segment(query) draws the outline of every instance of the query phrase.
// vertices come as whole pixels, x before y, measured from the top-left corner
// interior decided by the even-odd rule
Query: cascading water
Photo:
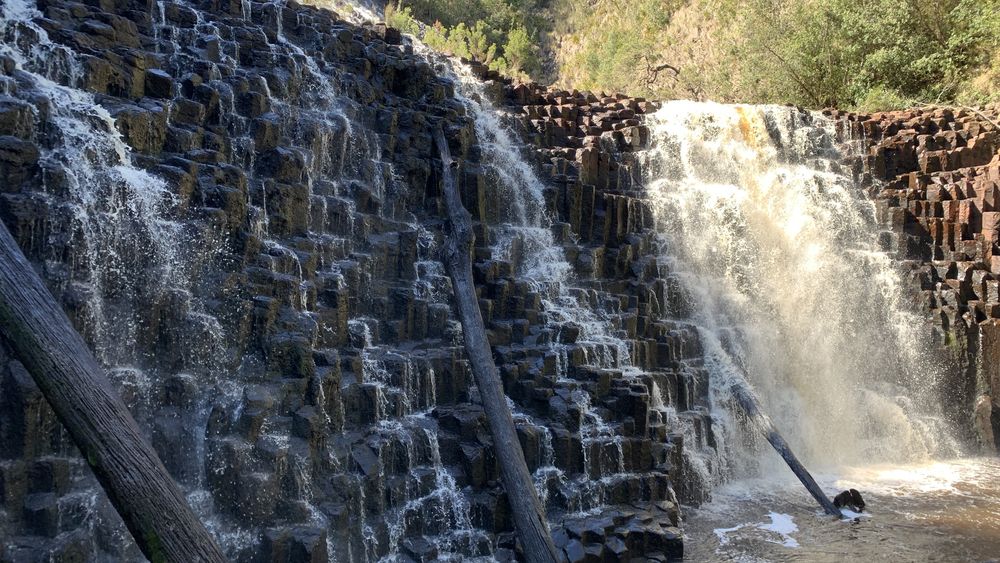
[[[580,330],[580,339],[592,345],[593,357],[589,360],[599,367],[611,368],[629,366],[629,352],[626,343],[614,334],[608,320],[588,302],[589,294],[571,284],[572,267],[552,232],[552,221],[547,212],[543,184],[522,154],[514,133],[503,124],[501,112],[492,105],[482,83],[464,65],[451,64],[461,89],[457,95],[474,116],[478,140],[483,148],[487,172],[499,195],[496,215],[507,220],[495,228],[493,246],[496,259],[512,263],[517,267],[519,275],[529,282],[541,296],[548,321],[557,331],[566,324]]]
[[[41,228],[34,243],[45,250],[50,261],[69,255],[73,271],[65,273],[67,285],[75,284],[73,290],[80,293],[79,306],[88,322],[95,351],[102,361],[114,364],[129,362],[138,350],[114,343],[137,342],[138,326],[146,322],[139,312],[127,309],[108,310],[104,294],[126,295],[128,299],[149,299],[168,288],[184,284],[180,249],[185,243],[181,225],[167,216],[174,197],[161,179],[134,165],[128,148],[122,140],[107,109],[96,102],[94,96],[76,88],[85,71],[76,53],[49,40],[48,33],[32,20],[42,15],[29,0],[14,0],[2,6],[0,55],[10,58],[22,72],[23,85],[10,80],[4,83],[5,93],[26,95],[33,91],[40,97],[31,111],[34,119],[46,121],[52,126],[44,140],[39,162],[53,190],[66,190],[69,200],[57,210],[56,227]],[[62,221],[69,223],[62,233],[55,232]]]
[[[874,207],[859,186],[856,151],[861,139],[844,138],[835,121],[790,107],[754,107],[671,101],[647,119],[653,147],[640,156],[646,190],[657,221],[662,254],[684,295],[673,315],[697,326],[703,345],[717,436],[714,447],[694,439],[689,426],[685,443],[702,445],[688,452],[717,486],[712,503],[688,512],[689,555],[701,560],[806,558],[821,561],[883,553],[906,558],[940,549],[944,557],[967,557],[980,551],[980,538],[935,546],[908,530],[910,519],[947,529],[957,537],[979,538],[996,523],[996,497],[976,462],[938,463],[930,460],[962,453],[937,408],[941,366],[937,364],[919,318],[909,311],[898,265],[880,248]],[[740,425],[740,415],[727,396],[729,381],[744,376],[756,390],[774,423],[831,494],[849,486],[864,491],[882,533],[863,529],[856,544],[820,515],[792,518],[811,502],[768,445]],[[973,519],[986,527],[950,524],[936,504],[955,502],[964,486],[981,493]],[[923,478],[936,493],[927,497],[919,484]]]
[[[461,171],[483,182],[462,195],[479,198],[477,272],[492,279],[482,286],[489,328],[527,458],[556,533],[585,531],[594,550],[644,532],[665,545],[680,532],[645,527],[655,515],[677,523],[669,483],[690,492],[729,479],[703,511],[694,510],[690,535],[704,527],[728,549],[759,531],[788,549],[813,528],[772,509],[714,527],[713,510],[750,489],[745,482],[778,461],[743,431],[725,399],[725,382],[735,373],[749,377],[789,440],[813,467],[876,460],[897,462],[948,454],[954,449],[923,388],[934,387],[936,368],[919,353],[918,322],[905,314],[899,277],[875,243],[872,211],[859,192],[833,122],[789,109],[670,104],[651,121],[655,147],[640,158],[659,229],[659,257],[648,256],[652,232],[645,218],[628,227],[628,241],[613,240],[615,201],[635,204],[636,187],[592,186],[594,224],[572,233],[563,196],[582,187],[579,178],[546,184],[533,170],[506,116],[490,104],[485,86],[463,66],[438,65],[453,87],[377,25],[353,26],[327,13],[286,2],[165,0],[115,14],[94,3],[60,6],[14,0],[3,4],[0,78],[3,148],[37,148],[38,176],[3,188],[3,218],[87,338],[191,504],[233,560],[254,560],[296,553],[337,561],[506,559],[513,546],[489,447],[461,351],[461,329],[449,307],[450,282],[436,256],[444,238],[428,131],[443,117],[451,131],[463,126]],[[34,453],[16,449],[0,428],[0,476],[53,475],[66,466],[72,483],[31,483],[30,502],[5,496],[0,511],[0,557],[7,555],[6,533],[18,534],[18,553],[84,553],[95,558],[135,558],[136,549],[65,435],[41,446],[59,427],[33,433]],[[982,476],[986,466],[947,464],[918,470],[844,469],[842,482],[818,475],[828,489],[854,484],[874,494],[874,506],[925,478],[954,489],[945,472]],[[55,506],[61,519],[45,530],[39,518],[25,524],[26,506],[36,515]],[[612,276],[587,269],[587,259],[625,265]],[[6,176],[36,169],[0,154]],[[15,384],[11,362],[0,367],[0,391]],[[107,60],[85,44],[113,46]],[[634,521],[621,516],[622,506],[641,511]],[[782,495],[758,495],[780,506]]]
[[[77,88],[86,73],[79,54],[54,42],[34,20],[42,15],[32,2],[15,0],[3,3],[0,19],[0,54],[17,67],[16,81],[6,77],[2,89],[7,96],[22,98],[31,106],[32,119],[46,125],[37,141],[43,147],[38,162],[52,197],[50,216],[28,248],[39,248],[44,259],[67,268],[56,275],[59,290],[69,295],[82,329],[98,359],[111,368],[110,373],[139,419],[154,426],[155,441],[159,422],[153,397],[160,378],[139,368],[150,356],[141,332],[161,314],[187,326],[189,339],[180,344],[184,351],[171,360],[180,372],[170,380],[185,386],[193,374],[205,375],[215,370],[222,343],[217,321],[190,298],[190,276],[196,263],[192,256],[210,260],[216,239],[195,240],[172,215],[178,202],[165,181],[134,164],[131,150],[124,142],[109,111],[91,94]],[[93,535],[102,527],[114,530],[105,548],[128,555],[131,542],[118,518],[110,513],[104,498],[89,490],[73,496],[86,499],[82,505],[65,509],[80,512]],[[178,470],[185,485],[198,486],[204,475],[196,462]],[[132,306],[138,302],[171,304],[172,312]],[[203,454],[202,439],[192,435],[192,445]]]
[[[613,332],[610,323],[601,310],[589,303],[587,291],[572,287],[572,267],[567,261],[561,244],[556,241],[546,206],[543,184],[522,154],[514,133],[503,123],[503,115],[491,102],[482,82],[474,76],[468,67],[449,60],[450,65],[440,67],[445,73],[452,73],[459,88],[456,95],[474,118],[477,138],[482,148],[486,175],[497,194],[495,215],[505,221],[494,228],[492,245],[495,258],[515,265],[518,276],[526,280],[541,297],[546,324],[555,334],[548,344],[557,356],[557,383],[566,389],[568,398],[581,413],[580,434],[584,473],[571,480],[565,474],[544,465],[536,471],[536,480],[553,480],[552,485],[561,490],[565,506],[572,514],[598,510],[604,505],[604,488],[625,474],[625,462],[620,437],[592,403],[590,395],[569,373],[568,348],[559,337],[565,328],[579,332],[577,343],[582,344],[587,356],[586,363],[597,368],[618,369],[626,373],[636,373],[630,362],[628,344]]]
[[[334,534],[351,534],[335,527],[321,504],[326,484],[315,476],[346,472],[349,446],[303,443],[287,413],[278,411],[275,397],[285,396],[268,356],[234,347],[237,311],[212,294],[236,244],[248,252],[252,271],[278,288],[257,303],[280,313],[278,338],[264,345],[268,350],[341,338],[316,311],[316,284],[344,285],[343,271],[357,268],[351,248],[366,235],[353,219],[364,212],[395,220],[393,173],[367,113],[345,94],[332,69],[285,35],[286,4],[245,2],[234,8],[256,43],[235,40],[229,15],[216,13],[196,2],[160,2],[151,8],[149,30],[161,69],[152,76],[169,85],[156,92],[163,131],[159,149],[181,154],[168,166],[149,171],[159,162],[130,148],[119,129],[136,134],[151,123],[120,125],[114,116],[136,111],[125,102],[83,91],[87,56],[50,40],[33,3],[16,0],[2,4],[0,55],[4,57],[3,95],[29,107],[38,128],[39,162],[53,208],[24,250],[63,271],[46,272],[73,307],[82,330],[199,515],[232,558],[246,557],[262,540],[255,527],[284,511],[283,521],[310,526],[326,536],[326,553],[333,560],[393,558],[404,536],[424,534],[440,554],[476,555],[490,552],[489,538],[470,524],[468,504],[441,459],[436,426],[425,415],[436,404],[435,373],[429,365],[403,362],[401,370],[390,372],[379,357],[365,358],[365,377],[394,399],[383,402],[368,436],[343,435],[346,423],[338,388],[331,387],[333,365],[308,378],[297,408],[303,417],[317,412],[322,425],[341,432],[341,441],[420,442],[426,446],[402,461],[402,471],[418,467],[419,477],[405,478],[401,498],[365,501],[363,482],[357,500],[400,515],[396,532],[387,545],[366,522],[355,523],[365,546],[333,541]],[[73,469],[82,489],[60,499],[60,507],[87,523],[90,554],[135,558],[135,547],[117,518],[82,467]],[[255,63],[285,72],[232,74],[234,67]],[[248,235],[237,242],[222,232],[244,224]],[[450,518],[436,527],[411,523],[446,514]],[[219,229],[220,206],[234,212]],[[377,497],[390,496],[386,489],[368,487]],[[433,267],[425,259],[424,276],[434,276]],[[401,225],[419,230],[411,215]],[[186,180],[196,195],[181,193]],[[288,501],[279,501],[274,493],[279,487]],[[251,514],[250,501],[265,508]],[[171,182],[156,174],[165,168]]]
[[[752,107],[670,102],[648,120],[655,146],[644,156],[646,187],[662,236],[663,252],[672,258],[673,270],[685,289],[692,321],[698,325],[705,347],[717,409],[723,406],[728,379],[745,374],[801,456],[814,463],[856,463],[915,460],[957,453],[944,424],[928,410],[937,398],[931,394],[939,371],[920,336],[920,320],[906,309],[901,274],[888,255],[879,250],[874,208],[857,184],[850,161],[852,144],[838,140],[835,122],[786,107]]]
[[[361,341],[362,378],[374,395],[376,423],[368,442],[374,446],[380,480],[403,481],[399,487],[383,483],[386,493],[392,498],[388,521],[381,515],[368,516],[364,511],[368,504],[362,500],[364,523],[364,560],[395,561],[404,559],[400,552],[402,540],[416,533],[434,546],[440,560],[463,560],[474,557],[487,557],[491,550],[488,534],[472,525],[468,501],[442,461],[436,424],[429,414],[436,407],[435,374],[432,369],[422,370],[407,358],[382,349],[373,342],[370,326],[378,323],[373,319],[355,319],[350,322],[352,331]],[[384,538],[375,528],[380,524],[387,526]]]

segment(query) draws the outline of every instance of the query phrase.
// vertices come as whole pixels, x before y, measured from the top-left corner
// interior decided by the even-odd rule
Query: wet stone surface
[[[682,555],[678,504],[707,501],[710,487],[689,465],[682,449],[713,447],[704,353],[680,284],[656,251],[654,224],[634,153],[647,147],[651,136],[642,119],[659,105],[637,98],[562,91],[506,82],[474,63],[472,70],[527,145],[541,178],[551,240],[568,263],[572,285],[558,302],[521,266],[535,251],[529,238],[505,237],[504,194],[472,107],[456,96],[457,87],[389,27],[350,25],[331,12],[289,3],[118,0],[96,3],[38,1],[36,14],[5,6],[0,77],[0,216],[95,352],[168,468],[231,558],[240,561],[414,561],[482,556],[512,561],[519,555],[489,436],[450,303],[450,283],[437,256],[446,235],[431,129],[443,122],[453,140],[464,202],[476,221],[475,275],[482,311],[529,465],[546,504],[557,544],[569,561],[665,561]],[[908,264],[957,366],[955,417],[968,420],[986,450],[998,443],[997,379],[981,368],[997,345],[996,245],[997,131],[981,114],[933,108],[905,113],[845,116],[844,134],[865,135],[870,185],[892,246]],[[0,348],[0,561],[137,559],[139,552],[23,366]],[[694,428],[688,444],[680,427]]]
[[[866,115],[844,114],[851,134],[864,138],[869,147],[864,164],[869,173],[869,191],[874,200],[879,220],[887,231],[882,244],[907,268],[916,307],[926,314],[934,334],[947,353],[951,377],[941,383],[940,396],[951,418],[983,454],[996,454],[1000,441],[1000,381],[994,372],[1000,344],[997,331],[1000,326],[1000,253],[997,244],[1000,239],[1000,130],[997,125],[1000,109],[994,105],[979,109],[934,107]]]
[[[576,301],[608,326],[614,343],[593,341],[573,322],[557,319],[535,284],[520,274],[517,255],[493,247],[505,218],[496,213],[497,176],[487,172],[470,109],[454,96],[456,87],[384,26],[355,27],[329,12],[291,3],[118,1],[99,3],[38,2],[38,14],[5,7],[0,92],[0,216],[93,349],[166,465],[231,558],[240,561],[409,561],[487,556],[513,561],[519,554],[482,410],[465,361],[446,277],[437,256],[445,235],[431,128],[445,122],[460,164],[463,198],[477,221],[476,280],[497,363],[515,408],[521,442],[568,561],[666,560],[682,552],[675,489],[688,501],[706,493],[686,480],[679,436],[666,407],[702,420],[707,398],[697,334],[684,323],[665,320],[678,302],[668,269],[647,253],[652,227],[649,211],[630,189],[625,153],[644,142],[636,114],[651,104],[615,99],[593,100],[594,119],[585,137],[552,129],[547,140],[528,138],[561,155],[542,165],[555,238],[573,269]],[[135,560],[140,554],[28,374],[4,349],[0,354],[0,560]]]

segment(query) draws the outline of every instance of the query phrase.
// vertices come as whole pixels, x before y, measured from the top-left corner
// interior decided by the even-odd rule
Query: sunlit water
[[[702,445],[688,454],[713,463],[692,463],[714,487],[711,502],[685,510],[686,557],[693,561],[983,561],[1000,556],[1000,463],[994,460],[933,461],[957,458],[962,450],[939,411],[943,367],[936,359],[919,312],[909,309],[897,259],[881,251],[873,204],[859,186],[853,165],[863,144],[825,117],[786,107],[670,102],[648,119],[654,146],[639,157],[661,240],[661,252],[685,295],[675,317],[698,326],[709,374],[716,446]],[[744,379],[756,389],[763,407],[830,497],[847,488],[858,488],[868,501],[868,511],[841,522],[826,516],[776,455],[743,420],[728,391],[730,381]]]
[[[716,389],[737,371],[751,379],[773,417],[807,461],[836,459],[854,463],[873,456],[897,464],[837,469],[815,475],[828,494],[853,486],[866,496],[869,510],[855,519],[837,521],[823,515],[774,455],[741,435],[721,396],[712,407],[733,450],[700,454],[723,457],[712,502],[686,510],[687,558],[697,561],[871,561],[983,561],[1000,555],[1000,464],[995,460],[916,462],[954,449],[936,416],[925,408],[935,373],[921,353],[925,344],[910,331],[920,323],[898,304],[902,291],[891,259],[876,250],[872,205],[855,188],[831,122],[786,108],[757,108],[675,103],[651,120],[656,147],[648,156],[648,184],[663,237],[663,247],[688,295],[689,321],[699,326]],[[43,161],[70,174],[75,220],[95,253],[83,257],[97,296],[108,279],[132,279],[137,301],[147,291],[139,272],[157,272],[164,286],[186,287],[177,225],[166,218],[163,182],[135,168],[106,111],[90,95],[52,80],[66,73],[74,84],[81,70],[74,54],[50,42],[41,28],[29,21],[37,14],[30,2],[7,0],[0,23],[15,40],[1,47],[53,103],[52,119],[69,142],[43,154]],[[569,279],[570,268],[543,215],[542,182],[532,174],[515,141],[482,98],[478,82],[466,73],[458,77],[459,95],[472,113],[494,182],[511,190],[509,224],[495,228],[497,254],[519,264],[519,274],[538,286],[553,326],[574,322],[594,348],[617,351],[593,363],[630,370],[625,348],[600,314],[579,301]],[[385,424],[376,430],[410,445],[426,442],[434,490],[411,496],[392,521],[390,559],[412,522],[434,517],[444,531],[435,537],[443,551],[481,552],[466,500],[442,464],[435,433],[421,425],[436,400],[432,389],[419,396],[421,375],[407,363],[402,387],[393,387],[384,365],[366,355],[366,381],[403,397],[409,429]],[[310,177],[352,177],[351,162],[369,162],[380,150],[363,136],[352,135],[358,153],[351,159],[346,139],[339,158],[310,160]],[[136,331],[138,320],[106,318],[99,299],[93,303],[101,359],[120,364],[131,352],[100,346]],[[590,414],[580,434],[584,441],[614,441],[607,424]],[[124,261],[121,249],[137,241],[162,268]],[[287,256],[300,280],[300,307],[307,302],[301,264],[291,250],[269,241],[274,256]],[[333,131],[344,117],[321,96],[311,101]],[[573,508],[600,505],[600,492],[582,485]],[[213,339],[222,342],[216,320],[194,311]],[[555,470],[548,461],[537,477],[543,486]],[[105,209],[107,201],[127,200],[129,208]],[[206,497],[199,476],[191,499]],[[231,539],[214,527],[225,545],[253,539]],[[334,85],[319,79],[318,94],[332,90]],[[306,59],[306,72],[316,78],[316,64]],[[615,459],[604,474],[613,474],[622,463]],[[579,394],[582,410],[590,413],[585,395]],[[300,52],[278,34],[282,46]],[[772,481],[745,476],[770,474]],[[267,236],[266,212],[260,235]],[[521,413],[518,422],[534,424]]]
[[[706,103],[670,102],[649,119],[654,147],[644,154],[646,189],[662,242],[662,253],[684,290],[687,311],[676,315],[699,326],[713,394],[711,407],[723,431],[736,437],[743,433],[728,403],[728,382],[744,377],[752,384],[775,423],[803,459],[827,464],[832,455],[841,463],[914,462],[934,456],[956,454],[949,432],[936,412],[937,397],[932,390],[942,371],[928,351],[933,346],[924,336],[922,319],[906,305],[907,292],[896,259],[880,251],[874,207],[858,183],[849,160],[858,155],[858,143],[838,132],[834,121],[784,106],[732,106]],[[739,447],[741,439],[726,441],[738,449],[728,452],[729,464],[753,475],[758,449]]]
[[[1000,462],[996,459],[971,459],[910,465],[882,465],[844,468],[814,475],[825,490],[833,492],[855,487],[862,492],[868,505],[862,514],[847,513],[851,517],[841,521],[823,514],[789,471],[769,479],[734,481],[715,490],[713,502],[685,510],[686,559],[693,561],[737,561],[741,562],[792,561],[824,562],[889,560],[894,562],[955,561],[997,561],[1000,556]]]

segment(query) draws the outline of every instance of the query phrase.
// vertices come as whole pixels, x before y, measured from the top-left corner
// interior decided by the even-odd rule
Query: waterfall
[[[805,462],[826,465],[914,460],[958,453],[936,409],[932,391],[942,371],[927,351],[920,318],[909,310],[898,264],[880,248],[874,206],[861,190],[852,163],[857,161],[860,139],[843,138],[834,121],[790,107],[729,106],[709,103],[669,102],[648,120],[653,146],[641,156],[647,195],[654,209],[662,253],[683,290],[683,306],[672,313],[697,325],[710,375],[713,412],[724,422],[729,462],[739,466],[737,472],[753,472],[763,447],[737,435],[738,415],[730,412],[725,389],[730,378],[745,376],[757,390],[766,410]],[[777,456],[767,455],[767,464],[778,463]]]
[[[50,125],[39,142],[43,148],[38,161],[53,197],[69,194],[65,200],[48,202],[53,206],[51,224],[38,225],[32,247],[43,249],[48,260],[64,260],[71,271],[64,273],[64,289],[78,293],[77,304],[90,332],[89,336],[97,356],[106,363],[129,363],[139,351],[123,343],[136,343],[140,326],[149,321],[138,311],[115,307],[104,299],[104,295],[122,295],[127,300],[152,300],[169,288],[185,288],[181,247],[190,243],[180,225],[169,214],[176,200],[164,181],[132,163],[131,152],[115,128],[114,120],[107,109],[96,102],[94,96],[76,88],[83,76],[83,66],[75,52],[50,40],[47,32],[32,20],[42,16],[30,1],[12,0],[2,5],[0,55],[11,58],[21,71],[19,83],[9,80],[3,84],[7,94],[28,99],[32,118]]]
[[[109,369],[109,374],[138,420],[145,425],[157,447],[171,449],[184,444],[194,450],[195,457],[168,459],[168,465],[179,481],[191,489],[190,501],[197,509],[210,506],[204,491],[205,428],[213,396],[194,392],[200,385],[211,386],[226,358],[224,336],[217,320],[192,295],[192,276],[199,265],[213,258],[220,241],[212,236],[198,237],[177,220],[182,201],[164,179],[135,164],[131,148],[126,145],[108,108],[98,103],[94,95],[80,89],[85,72],[80,54],[50,40],[48,33],[33,20],[42,16],[32,2],[13,0],[2,4],[0,54],[14,61],[17,79],[5,79],[3,93],[30,105],[31,117],[39,126],[34,139],[41,148],[38,160],[47,194],[48,218],[34,229],[36,238],[23,246],[34,251],[54,267],[61,263],[66,270],[46,274],[69,307],[97,358]],[[118,517],[109,512],[106,498],[90,489],[61,500],[60,510],[79,513],[91,533],[93,546],[129,558],[132,543]],[[146,330],[152,325],[184,327],[160,342],[150,342]],[[179,412],[193,410],[195,425],[181,429],[171,421]],[[157,400],[163,386],[178,388],[175,404],[164,404]],[[151,356],[159,351],[158,364],[172,366],[174,374],[155,373]],[[100,546],[97,530],[110,530]],[[174,350],[156,350],[156,346],[173,346]],[[208,377],[199,383],[192,376]]]
[[[346,287],[387,267],[365,251],[373,217],[420,237],[421,257],[413,293],[444,310],[441,266],[428,257],[434,239],[407,208],[371,111],[346,94],[335,61],[295,35],[285,2],[241,2],[223,8],[199,1],[156,2],[148,15],[149,60],[131,78],[140,84],[151,75],[167,84],[154,94],[91,94],[94,57],[50,39],[44,14],[29,0],[10,0],[0,7],[1,92],[7,102],[27,107],[25,137],[38,146],[44,220],[13,230],[27,254],[46,266],[43,275],[65,305],[201,519],[234,560],[262,548],[262,526],[285,526],[271,538],[279,547],[289,533],[323,537],[330,560],[400,558],[403,542],[422,535],[432,551],[455,558],[491,553],[490,537],[472,525],[466,493],[449,473],[452,456],[441,453],[437,425],[427,414],[438,405],[437,375],[430,360],[414,360],[364,333],[359,349],[359,380],[343,384],[375,390],[375,420],[359,422],[344,412],[337,346],[347,339],[336,318],[323,318],[318,287]],[[76,490],[59,499],[59,507],[82,521],[93,557],[134,558],[135,546],[92,478],[73,467]],[[330,479],[339,479],[346,496],[362,510],[347,530],[339,528],[329,504]],[[377,458],[375,477],[350,464],[352,447],[370,448]],[[388,476],[382,458],[395,456],[400,444],[420,444]],[[260,290],[255,341],[246,341],[253,292]],[[379,297],[371,282],[354,295],[364,309]],[[234,265],[251,273],[252,281],[231,276]],[[296,366],[281,363],[288,352],[299,354]],[[449,519],[436,527],[423,522],[443,515]],[[140,133],[150,146],[133,149]],[[329,354],[317,368],[313,353]],[[386,532],[387,520],[396,522],[393,535]]]
[[[608,422],[573,370],[584,365],[599,369],[618,370],[625,378],[636,379],[640,373],[631,363],[629,344],[613,327],[609,313],[600,306],[597,292],[577,284],[562,245],[553,232],[553,220],[547,208],[544,184],[522,152],[523,148],[517,135],[506,122],[504,112],[493,105],[485,86],[466,65],[449,60],[436,68],[457,82],[456,96],[474,120],[477,141],[482,149],[482,172],[490,189],[495,193],[491,245],[494,260],[513,264],[517,278],[528,283],[532,291],[540,296],[545,326],[551,333],[546,345],[556,357],[557,384],[580,414],[579,428],[583,473],[571,475],[551,465],[551,452],[542,452],[542,464],[536,470],[536,487],[548,502],[550,486],[560,490],[562,507],[570,514],[596,513],[605,506],[605,488],[630,475],[624,453],[620,428]],[[569,354],[572,347],[581,350],[585,359],[581,364],[571,365]],[[534,426],[529,416],[522,414],[518,417],[523,425]],[[549,431],[543,428],[542,444],[551,443]],[[576,336],[564,339],[564,331]]]
[[[235,562],[288,557],[335,561],[508,560],[517,548],[511,518],[451,302],[451,282],[439,257],[447,234],[431,133],[442,123],[459,143],[456,173],[476,225],[475,271],[485,322],[525,455],[554,533],[572,549],[607,559],[681,549],[676,497],[695,503],[724,479],[766,471],[774,462],[727,402],[728,378],[747,376],[801,457],[816,465],[921,459],[956,451],[933,397],[941,370],[925,353],[920,317],[909,312],[897,262],[880,248],[873,208],[858,185],[860,139],[850,139],[829,119],[790,108],[671,103],[641,124],[655,104],[587,96],[541,95],[571,137],[563,147],[550,134],[538,154],[517,135],[538,107],[517,116],[490,102],[506,85],[478,80],[471,67],[435,56],[371,21],[358,27],[326,11],[281,0],[165,0],[116,9],[109,5],[6,0],[0,7],[0,174],[11,181],[0,190],[2,218],[90,346],[198,516]],[[140,555],[88,468],[15,360],[0,346],[0,476],[11,491],[0,510],[0,558],[6,557],[9,532],[23,558],[129,560]],[[600,172],[585,180],[582,162],[600,142]],[[379,1],[356,6],[351,18],[370,20]],[[633,153],[645,140],[645,125],[653,131],[651,149]]]

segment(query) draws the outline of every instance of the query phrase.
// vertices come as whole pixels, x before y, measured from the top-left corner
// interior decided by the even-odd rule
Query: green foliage
[[[523,26],[513,28],[508,34],[506,42],[503,47],[503,52],[511,69],[532,76],[536,75],[540,70],[540,66],[536,48],[528,32]]]
[[[926,102],[977,104],[1000,100],[1000,0],[631,0],[627,3],[614,0],[400,0],[386,12],[389,24],[421,37],[432,48],[478,60],[507,75],[556,81],[563,87],[625,92],[662,98],[695,97],[749,103],[793,103],[811,107],[834,106],[875,111]],[[555,59],[558,76],[544,76],[543,57]],[[653,70],[663,62],[681,69],[679,74],[667,69]]]
[[[385,9],[385,18],[388,25],[396,28],[406,33],[417,35],[421,35],[421,26],[413,16],[411,7],[395,8],[394,4],[388,4]]]
[[[954,56],[964,58],[969,69],[973,70],[972,76],[964,76],[957,87],[955,97],[959,103],[976,104],[1000,101],[1000,0],[963,0],[950,14],[952,26],[957,30],[949,38],[949,47]]]
[[[540,69],[537,46],[538,31],[542,21],[535,0],[476,0],[469,2],[450,0],[400,0],[397,4],[388,6],[386,12],[387,23],[419,37],[430,47],[453,55],[477,60],[504,74],[515,76],[529,77]],[[426,26],[420,22],[435,22]]]
[[[684,3],[679,0],[633,0],[625,3],[613,2],[576,2],[567,4],[556,17],[558,22],[555,30],[570,47],[560,61],[562,82],[568,86],[603,91],[627,91],[637,94],[650,93],[647,83],[647,68],[659,61],[659,51],[671,41],[666,29],[674,12]]]
[[[774,0],[721,0],[723,30],[718,39],[727,46],[734,72],[730,83],[717,85],[726,98],[771,102],[791,102],[815,107],[833,105],[871,109],[887,109],[919,101],[946,102],[983,93],[967,79],[994,63],[988,55],[996,50],[1000,29],[1000,0],[845,0],[781,2]]]
[[[904,96],[897,91],[889,89],[882,85],[878,85],[865,92],[864,96],[854,105],[854,109],[864,112],[871,112],[880,111],[893,108],[903,108],[915,105],[916,100]]]
[[[585,87],[603,85],[602,89],[613,90],[620,90],[626,88],[633,78],[643,50],[643,46],[634,41],[632,36],[626,30],[616,29],[609,32],[604,41],[598,44],[594,44],[584,51],[583,58],[585,69],[588,79]]]

